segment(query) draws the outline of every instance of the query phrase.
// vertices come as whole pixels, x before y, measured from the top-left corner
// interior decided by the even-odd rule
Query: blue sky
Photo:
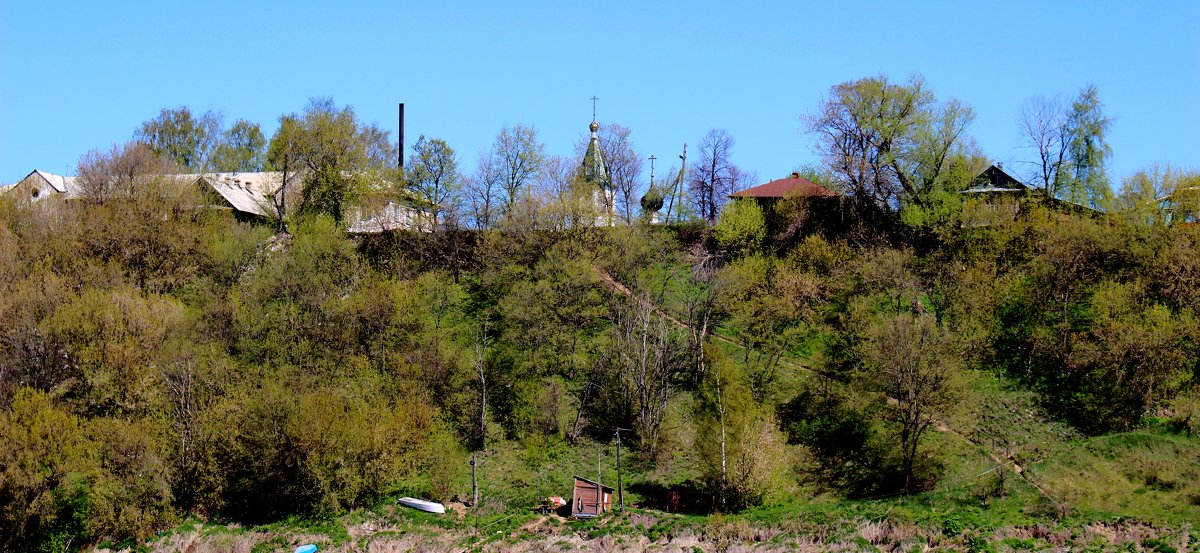
[[[128,140],[135,128],[167,106],[223,111],[227,123],[247,117],[272,134],[280,114],[301,111],[309,98],[331,96],[338,105],[353,105],[360,118],[396,131],[396,103],[405,102],[409,145],[421,134],[443,138],[459,152],[462,168],[472,170],[478,152],[488,147],[503,124],[534,125],[550,153],[569,155],[591,118],[591,95],[599,96],[599,120],[624,124],[642,155],[657,155],[660,176],[686,142],[693,144],[710,128],[727,128],[737,140],[733,161],[767,180],[816,159],[802,122],[836,83],[882,73],[899,82],[921,72],[939,99],[957,97],[974,107],[977,117],[970,131],[987,155],[1011,168],[1032,157],[1022,146],[1016,119],[1022,101],[1036,95],[1072,97],[1084,84],[1095,83],[1113,124],[1109,137],[1114,181],[1155,161],[1200,169],[1200,2],[1154,2],[1147,9],[1132,2],[820,2],[510,2],[447,4],[432,2],[49,2],[0,0],[0,183],[12,183],[34,168],[70,174],[82,153]]]

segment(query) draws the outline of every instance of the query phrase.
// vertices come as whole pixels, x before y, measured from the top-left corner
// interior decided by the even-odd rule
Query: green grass
[[[1096,518],[1112,518],[1123,517],[1169,524],[1200,521],[1200,439],[1157,431],[1142,430],[1087,439],[1076,443],[1076,447],[1052,456],[1031,468],[1031,473],[1043,480],[1052,492],[1081,512]]]
[[[1047,490],[1054,501],[1062,503],[1081,518],[1098,520],[1124,518],[1172,524],[1200,521],[1200,438],[1173,433],[1162,426],[1089,438],[1063,423],[1048,417],[1038,404],[1036,395],[992,374],[972,373],[964,409],[952,423],[970,439],[1021,465],[1027,476]],[[948,466],[963,463],[962,454],[956,454]]]

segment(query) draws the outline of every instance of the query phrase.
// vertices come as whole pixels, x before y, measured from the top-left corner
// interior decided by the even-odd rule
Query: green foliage
[[[857,353],[869,377],[894,405],[885,411],[886,419],[898,425],[899,467],[904,492],[916,488],[920,444],[926,432],[951,408],[958,398],[958,363],[953,349],[952,335],[931,317],[897,314],[882,316],[871,321],[862,334]]]
[[[905,84],[892,83],[886,76],[871,77],[843,83],[832,87],[829,95],[817,112],[809,118],[810,129],[819,136],[819,147],[828,167],[833,170],[834,180],[845,192],[873,202],[883,209],[895,212],[907,205],[920,210],[920,214],[910,213],[910,219],[921,222],[942,217],[955,198],[947,194],[957,192],[968,182],[955,175],[955,159],[965,159],[973,155],[965,131],[974,117],[973,109],[954,98],[939,104],[921,76],[915,75]]]
[[[219,114],[208,111],[198,117],[194,116],[188,107],[182,106],[176,109],[163,109],[157,118],[144,122],[135,134],[135,139],[184,168],[194,171],[205,170],[208,166],[208,158],[220,131],[221,119]]]
[[[442,139],[430,138],[421,135],[413,146],[413,152],[406,167],[405,178],[407,185],[418,201],[430,211],[432,216],[432,228],[436,230],[444,220],[442,215],[455,201],[462,186],[462,177],[459,173],[457,157],[454,150]]]
[[[8,410],[0,413],[0,544],[7,550],[36,549],[61,551],[89,539],[90,487],[100,473],[96,449],[79,418],[54,405],[47,394],[26,389],[17,391]]]
[[[1132,428],[1148,412],[1162,405],[1166,397],[1175,397],[1189,381],[1193,381],[1196,362],[1193,311],[1179,309],[1170,295],[1158,301],[1155,293],[1166,283],[1148,269],[1155,257],[1169,252],[1170,242],[1150,243],[1129,227],[1117,227],[1116,231],[1088,221],[1071,221],[1045,231],[1031,264],[1031,272],[1001,301],[998,308],[1000,332],[994,354],[998,363],[1040,387],[1050,408],[1090,433]]]
[[[728,203],[721,212],[719,220],[713,230],[719,244],[735,256],[746,253],[752,253],[761,248],[766,237],[766,223],[762,208],[755,202],[751,200],[736,200]]]
[[[357,197],[368,192],[377,185],[386,170],[394,168],[395,150],[388,140],[388,133],[377,126],[360,123],[351,107],[338,108],[330,98],[310,100],[303,114],[291,114],[280,117],[280,127],[268,144],[267,163],[271,169],[279,171],[303,172],[304,183],[300,195],[299,214],[304,215],[327,215],[339,222],[343,220],[345,207]]]
[[[1162,215],[1080,219],[1035,209],[1002,226],[962,229],[955,222],[954,188],[976,158],[959,143],[924,192],[893,214],[909,226],[869,220],[854,230],[775,237],[737,223],[736,203],[716,229],[650,226],[545,229],[529,188],[517,190],[535,218],[500,230],[349,236],[320,208],[295,221],[293,236],[196,208],[195,197],[153,177],[158,161],[140,146],[97,156],[87,167],[94,194],[59,207],[0,203],[0,550],[58,550],[104,543],[130,547],[183,516],[216,517],[234,524],[287,521],[274,528],[226,531],[230,539],[269,540],[258,533],[344,530],[338,517],[386,517],[401,527],[453,533],[470,524],[455,518],[389,512],[389,498],[402,494],[448,501],[469,496],[467,450],[479,461],[481,522],[523,539],[532,515],[513,516],[549,495],[565,495],[573,474],[615,479],[613,432],[621,427],[626,501],[648,509],[584,524],[580,530],[623,540],[635,528],[649,535],[710,530],[724,541],[752,535],[768,524],[767,542],[800,528],[876,546],[862,520],[914,525],[922,537],[903,544],[985,549],[993,529],[1137,515],[1173,523],[1196,518],[1195,432],[1200,420],[1197,314],[1200,310],[1200,230]],[[724,511],[726,519],[652,513],[677,491],[685,511]],[[916,176],[932,163],[917,141],[907,145],[900,169]],[[299,115],[288,132],[346,129],[344,111],[329,106],[328,120],[309,129]],[[296,156],[286,157],[290,170],[315,176]],[[380,137],[357,126],[359,139]],[[480,534],[467,548],[491,543]]]
[[[1072,177],[1067,186],[1066,199],[1075,203],[1101,209],[1108,207],[1112,197],[1112,193],[1106,169],[1106,161],[1113,153],[1105,138],[1112,120],[1103,114],[1097,88],[1092,84],[1081,90],[1076,100],[1072,103],[1067,122],[1068,158],[1072,173]]]
[[[254,172],[262,170],[266,160],[266,153],[267,141],[258,124],[250,122],[244,119],[239,119],[233,126],[223,132],[220,140],[216,145],[212,154],[212,167],[215,172]]]
[[[851,490],[864,488],[862,480],[878,478],[871,469],[873,461],[868,447],[874,430],[869,413],[835,383],[827,379],[822,379],[803,389],[795,398],[780,406],[779,418],[790,443],[805,445],[819,462],[823,480],[836,486]]]
[[[695,416],[697,424],[695,446],[705,480],[716,501],[718,511],[734,511],[761,504],[780,491],[780,481],[788,466],[787,449],[773,414],[753,401],[743,373],[735,363],[720,354],[710,353],[706,362],[708,370],[699,390]],[[708,352],[716,352],[716,348],[708,348]]]
[[[80,411],[91,414],[124,414],[145,415],[154,411],[164,400],[161,389],[157,386],[156,353],[179,334],[184,315],[182,306],[169,298],[156,296],[144,297],[129,288],[107,291],[93,290],[62,306],[46,322],[46,329],[56,342],[64,344],[64,354],[80,377],[75,395],[80,401]]]
[[[129,536],[145,537],[175,521],[171,458],[168,440],[164,439],[166,421],[148,418],[131,421],[114,418],[95,418],[89,420],[88,429],[97,447],[102,475],[93,485],[90,491],[92,496],[88,521],[94,535]]]

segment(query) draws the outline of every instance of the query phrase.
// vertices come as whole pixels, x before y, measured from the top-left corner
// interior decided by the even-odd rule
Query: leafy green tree
[[[169,451],[173,444],[164,439],[163,419],[156,417],[140,417],[133,419],[101,417],[88,420],[88,431],[96,446],[101,475],[92,486],[88,523],[92,535],[103,536],[147,538],[157,530],[178,522],[175,514],[172,481],[175,475]]]
[[[1129,429],[1139,424],[1142,416],[1154,412],[1179,393],[1192,375],[1189,369],[1196,367],[1195,348],[1189,337],[1198,324],[1191,311],[1176,315],[1166,306],[1149,301],[1140,285],[1103,282],[1090,297],[1092,318],[1090,330],[1070,353],[1065,369],[1068,387],[1076,390],[1073,400],[1093,429]]]
[[[734,256],[742,255],[756,252],[763,246],[767,233],[765,216],[762,209],[757,202],[750,200],[735,200],[728,203],[721,212],[719,220],[714,228],[714,232],[718,242]]]
[[[1072,103],[1067,126],[1068,145],[1067,152],[1072,175],[1065,194],[1070,201],[1095,208],[1104,208],[1108,206],[1112,196],[1106,164],[1113,151],[1106,141],[1106,135],[1111,125],[1111,119],[1104,115],[1097,88],[1092,84],[1081,90],[1076,100]]]
[[[926,210],[967,185],[969,181],[952,178],[951,166],[956,156],[965,154],[969,144],[966,129],[974,118],[973,109],[955,99],[938,103],[921,76],[913,76],[907,84],[895,84],[880,75],[835,85],[815,115],[809,117],[809,130],[817,135],[818,145],[826,164],[833,172],[836,184],[846,193],[871,200],[883,209],[896,212],[907,205]]]
[[[208,168],[210,155],[219,137],[221,122],[221,115],[210,111],[195,117],[187,106],[182,106],[176,109],[163,109],[157,118],[144,122],[135,133],[135,140],[150,147],[154,152],[169,159],[182,168],[194,172],[203,171]]]
[[[303,215],[326,214],[341,223],[347,206],[359,195],[381,183],[387,171],[395,166],[395,149],[388,141],[388,133],[371,124],[360,123],[351,107],[337,108],[331,98],[311,99],[302,114],[290,114],[280,117],[280,127],[269,143],[267,157],[268,166],[274,170],[304,171],[299,213]]]
[[[184,319],[183,306],[171,298],[156,296],[143,297],[130,288],[110,290],[90,289],[77,299],[60,307],[47,322],[47,329],[64,348],[64,353],[81,378],[75,384],[79,410],[84,413],[135,416],[146,416],[159,412],[165,403],[156,365],[156,354],[167,342],[180,334]]]
[[[915,491],[914,469],[918,459],[920,442],[926,432],[956,401],[958,363],[951,334],[932,317],[901,313],[877,317],[865,330],[857,349],[864,367],[879,389],[896,403],[888,412],[888,418],[900,426],[897,435],[900,454],[900,469],[904,492]]]
[[[256,172],[261,171],[266,160],[266,150],[267,142],[258,124],[240,118],[233,126],[223,132],[212,153],[212,170],[219,172]]]
[[[55,405],[48,394],[23,387],[14,396],[8,409],[0,410],[0,546],[7,550],[66,550],[73,544],[86,543],[91,535],[88,530],[91,503],[90,486],[98,474],[99,465],[95,447],[87,435],[81,419]]]
[[[196,208],[206,204],[201,192],[190,179],[179,179],[169,175],[174,169],[172,164],[140,144],[131,143],[104,153],[94,151],[84,156],[79,163],[79,182],[86,205],[74,210],[73,243],[77,247],[75,264],[89,259],[104,264],[114,263],[137,285],[153,291],[165,291],[175,289],[203,263],[204,253],[201,244],[207,228],[219,215],[212,210]]]
[[[268,365],[305,367],[314,372],[333,371],[335,375],[353,366],[354,357],[361,354],[357,332],[358,328],[373,328],[374,323],[361,327],[351,307],[361,304],[356,294],[363,286],[366,269],[355,253],[352,244],[329,217],[320,217],[299,226],[289,248],[269,256],[232,292],[232,322],[235,328],[233,350],[246,361]]]
[[[1200,212],[1200,173],[1166,165],[1153,164],[1149,167],[1138,171],[1124,179],[1119,195],[1114,199],[1113,211],[1131,223],[1147,225],[1168,225],[1194,221]]]
[[[728,512],[759,505],[778,489],[779,479],[788,466],[785,441],[773,414],[753,400],[740,369],[735,363],[721,355],[716,348],[708,348],[710,370],[706,374],[698,391],[695,416],[696,420],[695,446],[704,479],[716,497],[718,510]]]
[[[4,407],[19,388],[26,387],[47,392],[76,375],[70,363],[64,362],[63,354],[66,347],[46,331],[45,321],[62,305],[70,302],[76,297],[69,280],[55,273],[47,264],[40,263],[26,276],[0,285],[0,375],[0,408]],[[14,261],[24,260],[18,252],[10,250],[4,253]]]
[[[808,326],[801,317],[807,302],[813,300],[811,289],[804,290],[813,284],[799,280],[783,264],[768,256],[755,254],[737,259],[722,269],[718,277],[721,293],[716,301],[725,327],[743,345],[741,361],[755,400],[768,403],[777,399],[780,363],[800,341]]]
[[[462,187],[462,178],[458,170],[458,164],[455,152],[444,140],[421,135],[413,148],[414,152],[410,157],[406,170],[407,183],[410,189],[432,215],[432,228],[436,231],[445,222],[443,214],[452,211]]]

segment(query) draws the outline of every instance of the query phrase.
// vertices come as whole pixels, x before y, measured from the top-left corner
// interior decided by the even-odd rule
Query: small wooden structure
[[[581,517],[593,517],[608,512],[611,507],[611,494],[615,489],[575,475],[571,512],[572,516]]]

